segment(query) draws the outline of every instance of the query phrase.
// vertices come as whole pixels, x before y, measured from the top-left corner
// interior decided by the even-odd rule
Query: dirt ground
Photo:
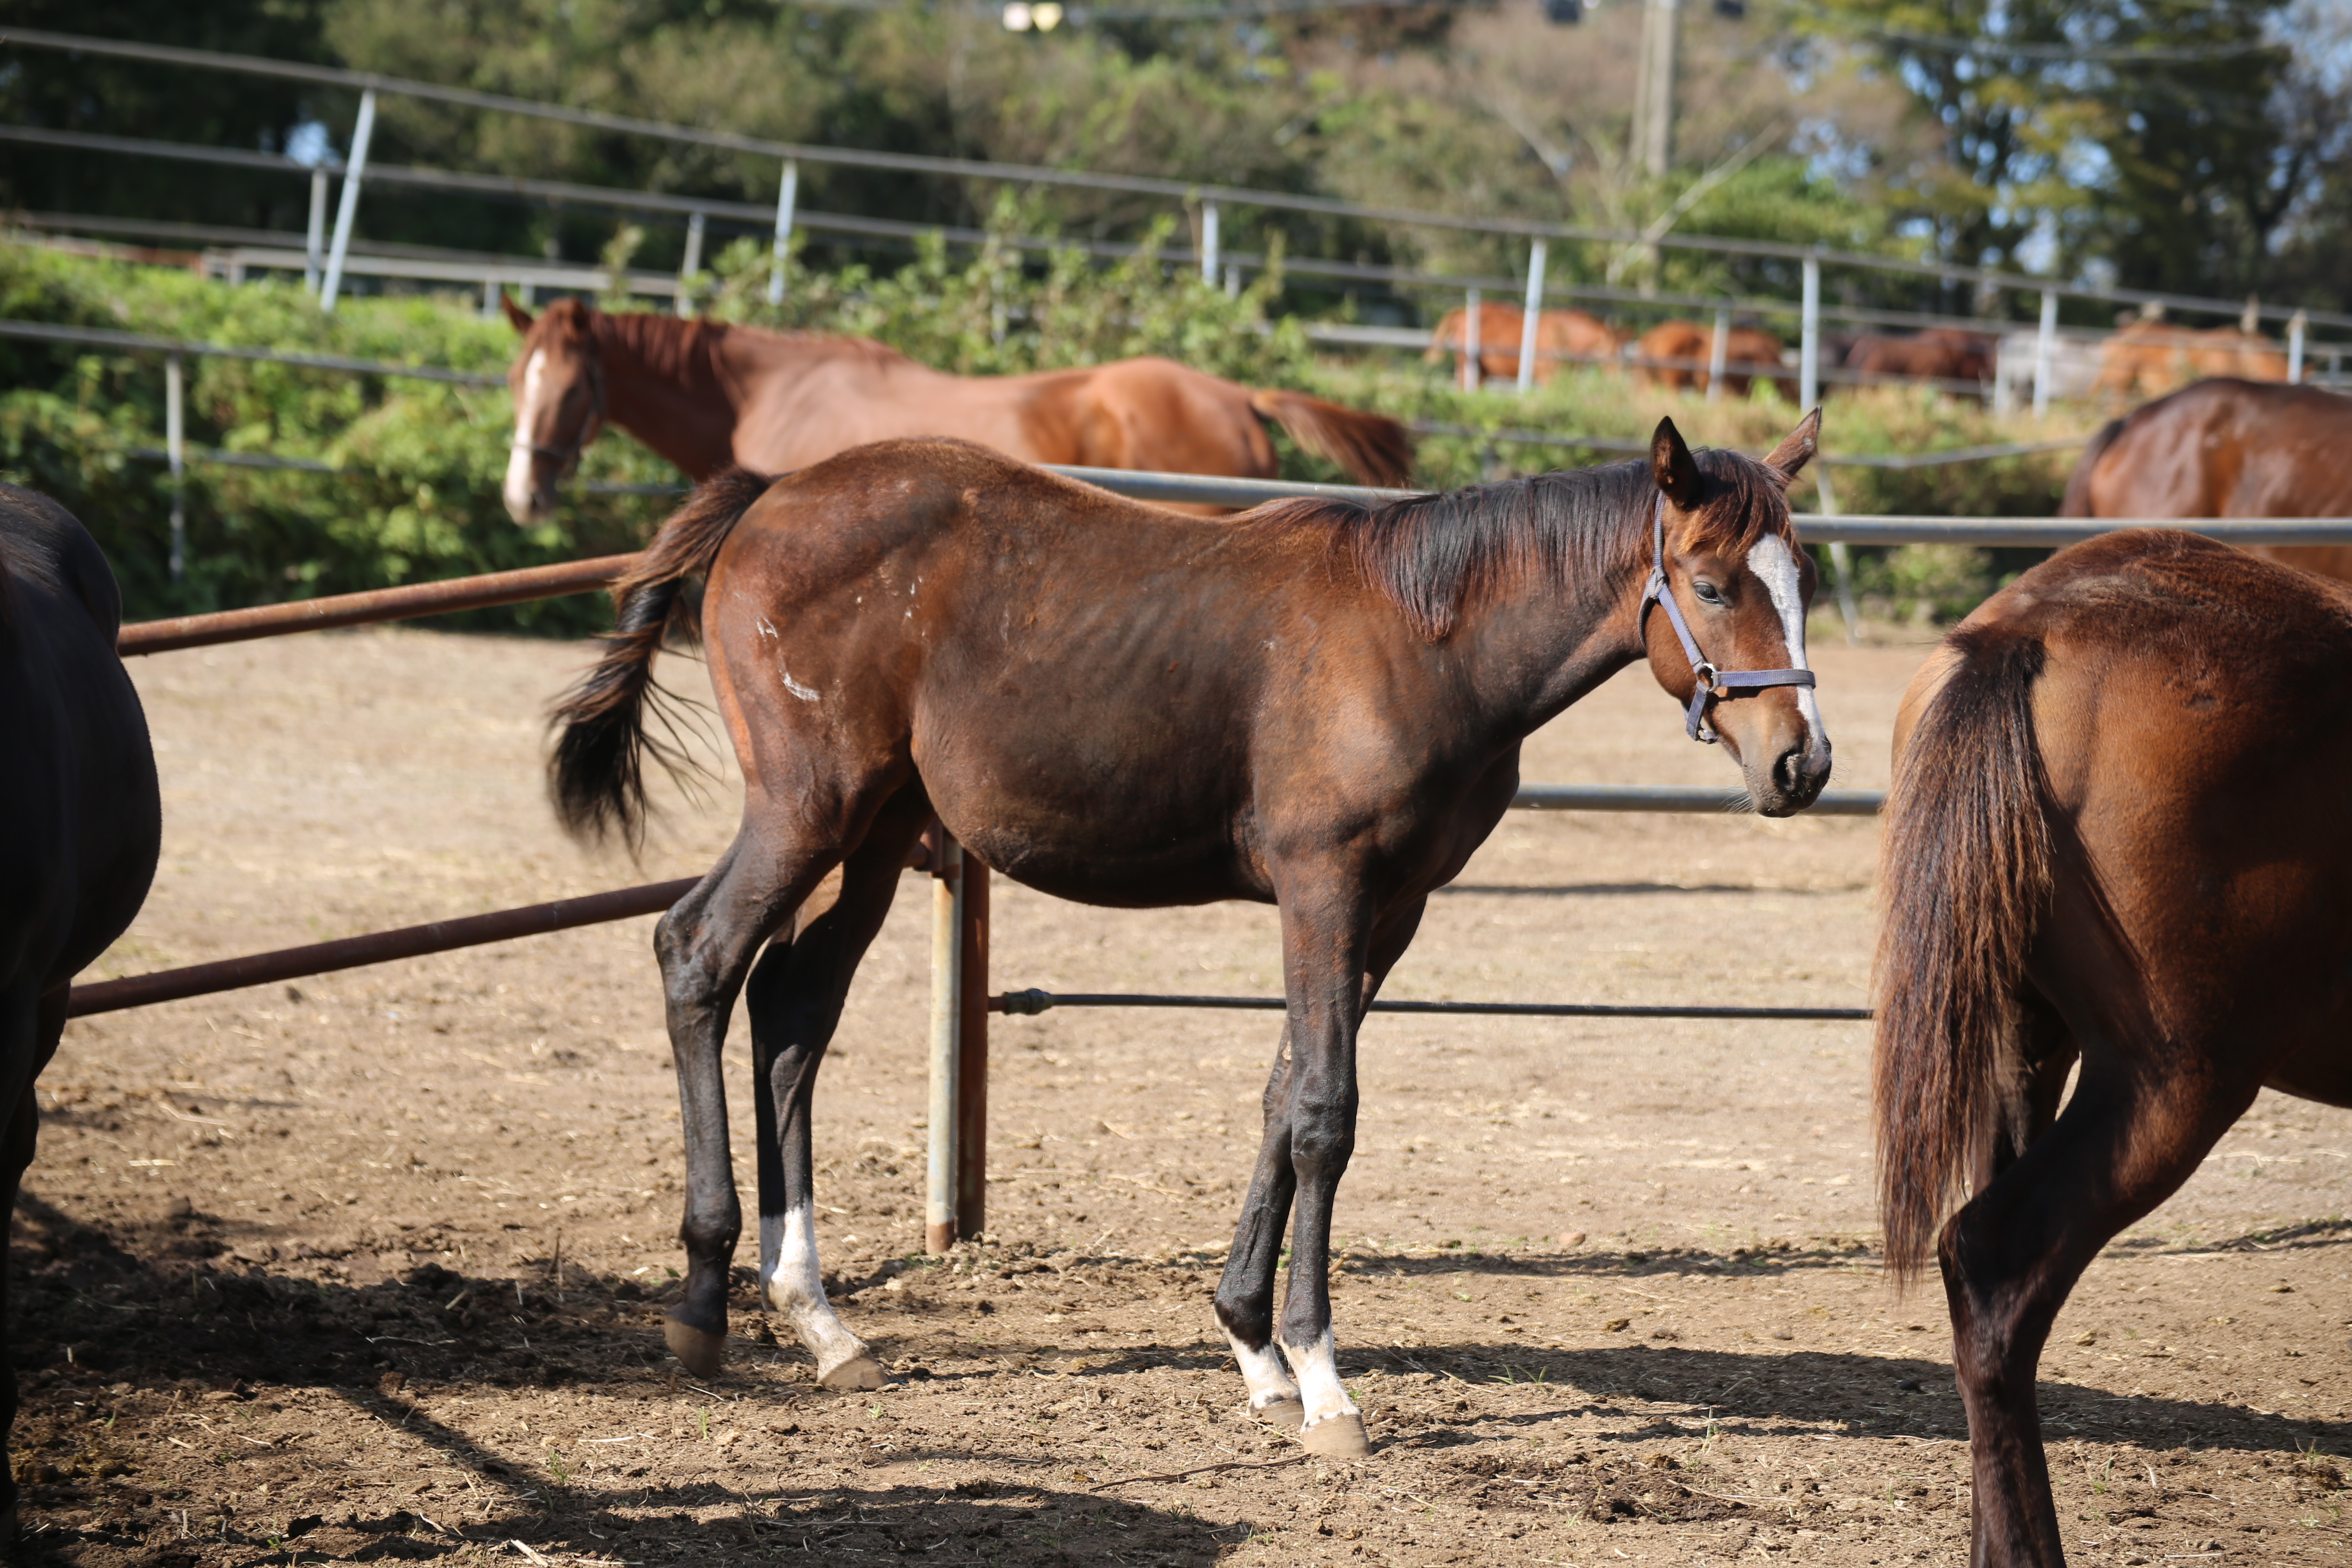
[[[989,1237],[941,1259],[919,1252],[927,897],[912,879],[856,985],[816,1103],[823,1244],[838,1301],[898,1373],[878,1394],[821,1394],[797,1345],[776,1346],[751,1293],[746,1245],[730,1366],[701,1384],[666,1363],[656,1321],[677,1264],[677,1118],[646,920],[76,1023],[43,1083],[43,1144],[18,1210],[11,1271],[27,1401],[16,1432],[33,1561],[105,1566],[353,1561],[1118,1563],[1958,1563],[1965,1557],[1965,1442],[1938,1293],[1893,1296],[1875,1269],[1863,1026],[1376,1017],[1364,1033],[1362,1134],[1341,1198],[1340,1357],[1378,1445],[1367,1462],[1324,1462],[1249,1421],[1208,1302],[1251,1157],[1273,1022],[1263,1015],[1070,1011],[995,1024]],[[100,972],[124,973],[701,870],[732,826],[726,795],[677,805],[641,869],[561,840],[540,794],[540,712],[583,655],[574,646],[388,630],[314,636],[135,660],[166,781],[166,856],[148,910]],[[2266,1097],[2181,1194],[2098,1262],[2060,1321],[2042,1377],[2062,1520],[2075,1563],[2344,1563],[2351,1553],[2338,1461],[2352,1436],[2347,1113]],[[1865,994],[1875,827],[1867,821],[1515,814],[1433,912],[1391,987],[1394,996],[1854,1004]],[[1079,909],[998,884],[994,988],[1275,992],[1273,913],[1237,906],[1134,914]],[[1532,781],[1734,783],[1723,756],[1684,741],[1677,710],[1636,670],[1533,740]],[[1844,648],[1817,649],[1842,786],[1883,785],[1893,706],[1921,647]],[[749,1111],[737,1056],[738,1169],[749,1179]]]

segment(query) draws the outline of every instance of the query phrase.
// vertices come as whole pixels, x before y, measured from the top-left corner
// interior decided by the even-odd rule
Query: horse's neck
[[[733,437],[739,416],[735,378],[723,373],[724,342],[710,342],[711,329],[665,318],[599,319],[596,345],[604,371],[605,417],[699,482],[734,461]]]
[[[1530,570],[1520,585],[1494,593],[1467,614],[1455,636],[1479,702],[1498,727],[1525,734],[1541,726],[1644,653],[1639,605],[1649,566],[1646,548],[1636,552],[1630,544],[1597,578]]]

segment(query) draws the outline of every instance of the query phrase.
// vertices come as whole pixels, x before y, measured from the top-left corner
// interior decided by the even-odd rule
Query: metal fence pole
[[[1531,390],[1534,382],[1548,257],[1548,242],[1541,237],[1531,241],[1528,270],[1522,320],[1517,384],[1518,392],[1524,395]]]
[[[1481,317],[1481,291],[1475,288],[1466,290],[1465,300],[1462,377],[1463,391],[1476,391],[1483,384],[1480,335]]]
[[[2046,290],[2042,293],[2035,352],[2032,412],[2037,418],[2046,414],[2052,390],[2058,298],[2054,290]]]
[[[961,1028],[963,1007],[963,942],[966,910],[962,849],[942,826],[934,826],[932,864],[934,873],[931,1023],[929,1038],[927,1188],[926,1194],[926,1250],[936,1254],[947,1251],[957,1240],[958,1138],[961,1105]]]
[[[794,222],[797,191],[797,160],[786,160],[782,164],[776,212],[772,265],[767,291],[767,302],[772,306],[780,306],[784,300],[788,250]]]
[[[326,264],[320,292],[321,310],[331,313],[337,300],[360,195],[376,111],[376,95],[371,88],[362,94],[350,153],[347,159],[331,247]]]
[[[1819,261],[1808,256],[1802,262],[1802,282],[1800,360],[1800,407],[1807,409],[1813,407],[1818,401],[1819,300]]]
[[[2288,372],[2286,379],[2290,384],[2298,384],[2302,382],[2305,357],[2305,340],[2307,329],[2307,315],[2299,309],[2290,320],[2288,330]]]
[[[677,291],[675,302],[676,315],[688,318],[693,312],[693,296],[692,280],[700,269],[706,228],[706,215],[698,209],[689,216],[686,242],[677,279]]]
[[[1835,591],[1849,645],[1860,644],[1859,617],[1852,584],[1853,571],[1850,546],[1843,541],[1832,541],[1828,546],[1834,579]],[[1817,454],[1813,463],[1821,513],[1826,518],[1840,515],[1827,460]]]
[[[961,860],[962,916],[956,1169],[956,1229],[958,1239],[975,1239],[986,1230],[986,1173],[989,1035],[988,1031],[990,903],[991,887],[989,867],[967,854]]]
[[[1202,208],[1202,239],[1200,254],[1201,276],[1203,281],[1214,286],[1219,279],[1221,242],[1219,205],[1213,201],[1203,201]]]
[[[168,569],[170,580],[177,584],[184,579],[185,558],[184,370],[182,356],[173,353],[165,358],[166,447],[171,500]]]
[[[322,167],[312,170],[310,180],[310,196],[306,237],[305,290],[315,295],[319,290],[321,279],[329,182],[327,170]]]
[[[1238,300],[1243,291],[1243,271],[1239,264],[1228,264],[1224,268],[1224,290],[1227,298]]]
[[[1727,308],[1716,310],[1710,346],[1708,381],[1705,400],[1709,403],[1719,402],[1727,359],[1727,342],[1730,313]]]

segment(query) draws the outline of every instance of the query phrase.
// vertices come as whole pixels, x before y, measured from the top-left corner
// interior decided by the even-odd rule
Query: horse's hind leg
[[[2039,1358],[2055,1317],[2084,1268],[2111,1238],[2176,1190],[2252,1098],[2255,1085],[2216,1081],[2221,1075],[2168,1073],[2145,1056],[2129,1063],[2106,1056],[2088,1058],[2077,1091],[2053,1126],[1953,1217],[1940,1239],[1940,1262],[1954,1327],[1955,1363],[1971,1437],[1973,1563],[1990,1567],[2059,1565],[2063,1558],[2040,1430],[2035,1385]],[[2201,1053],[2191,1044],[2168,1040],[2159,1048],[2194,1065]]]
[[[821,1385],[844,1390],[877,1388],[883,1382],[882,1369],[862,1342],[842,1323],[824,1296],[814,1231],[810,1121],[814,1085],[857,966],[887,914],[908,851],[931,813],[921,789],[909,787],[892,799],[841,870],[838,892],[827,908],[803,910],[791,940],[773,942],[752,972],[744,993],[751,1027],[760,1138],[761,1280],[766,1306],[785,1317],[815,1360]]]
[[[27,981],[0,992],[0,1193],[6,1200],[5,1220],[12,1225],[19,1184],[35,1153],[38,1121],[35,1086],[38,1071],[54,1052],[64,1025],[67,992],[61,985],[50,996],[36,998]],[[16,1537],[17,1492],[6,1444],[19,1405],[14,1356],[0,1357],[0,1549]],[[0,1270],[0,1345],[9,1344],[12,1331],[5,1270]]]
[[[743,826],[712,871],[664,916],[656,931],[656,947],[663,973],[668,1028],[679,1085],[687,1169],[687,1203],[679,1235],[688,1260],[682,1298],[666,1317],[665,1336],[670,1349],[691,1373],[708,1376],[723,1358],[729,1274],[741,1218],[732,1172],[723,1079],[722,1046],[730,1012],[758,947],[787,921],[836,862],[843,846],[837,841],[810,839],[798,815],[747,813]]]

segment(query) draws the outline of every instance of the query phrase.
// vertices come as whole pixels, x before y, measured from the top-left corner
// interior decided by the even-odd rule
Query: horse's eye
[[[1694,590],[1696,595],[1703,603],[1719,605],[1725,603],[1718,589],[1713,584],[1701,580],[1694,582]]]

